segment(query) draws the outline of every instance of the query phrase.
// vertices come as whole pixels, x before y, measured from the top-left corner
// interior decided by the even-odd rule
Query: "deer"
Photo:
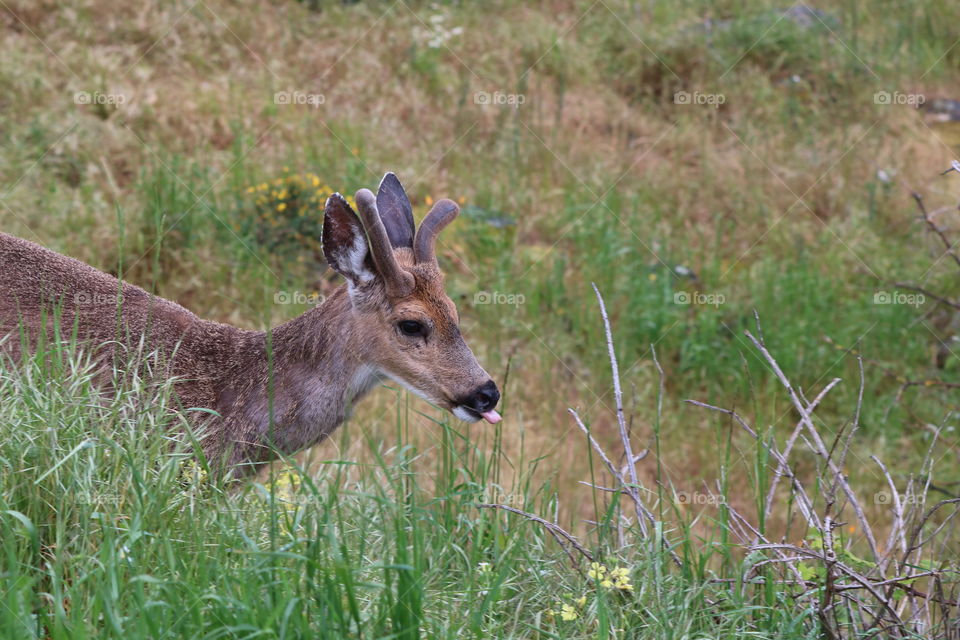
[[[321,304],[267,331],[249,330],[201,318],[180,305],[76,260],[15,236],[0,232],[0,352],[16,363],[46,334],[73,334],[100,366],[107,368],[144,344],[153,349],[182,407],[207,409],[191,412],[190,421],[202,425],[200,442],[204,457],[239,478],[274,460],[318,444],[336,430],[359,400],[387,379],[464,421],[498,423],[499,388],[477,360],[460,331],[457,307],[447,295],[436,254],[437,235],[458,216],[459,206],[450,199],[439,199],[416,229],[411,202],[395,173],[386,173],[375,194],[362,188],[354,196],[359,215],[338,192],[325,200],[321,247],[326,264],[345,279]],[[60,323],[50,323],[56,311]]]

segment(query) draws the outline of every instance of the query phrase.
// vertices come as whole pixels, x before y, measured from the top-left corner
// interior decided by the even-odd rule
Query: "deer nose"
[[[470,398],[468,406],[477,412],[482,414],[495,408],[500,398],[499,390],[493,380],[488,380],[486,383],[474,391]]]

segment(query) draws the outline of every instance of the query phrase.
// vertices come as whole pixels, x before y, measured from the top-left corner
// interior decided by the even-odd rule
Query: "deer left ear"
[[[326,203],[322,234],[323,253],[328,264],[355,285],[363,284],[374,279],[375,275],[374,266],[371,260],[366,234],[359,218],[346,201],[338,192],[329,197]]]
[[[412,248],[414,239],[415,227],[411,203],[397,176],[393,172],[388,172],[383,176],[376,195],[376,206],[393,248]]]

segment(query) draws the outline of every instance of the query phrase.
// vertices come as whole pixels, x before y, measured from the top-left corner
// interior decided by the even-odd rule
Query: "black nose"
[[[496,385],[492,380],[489,381],[474,391],[469,400],[468,406],[479,413],[483,413],[492,409],[496,406],[500,398],[500,394]]]

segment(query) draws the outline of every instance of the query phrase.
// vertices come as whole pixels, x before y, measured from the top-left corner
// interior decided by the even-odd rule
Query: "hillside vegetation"
[[[386,170],[399,174],[420,218],[440,196],[459,200],[463,213],[439,239],[438,254],[469,343],[503,390],[503,424],[466,425],[396,388],[378,389],[334,438],[237,490],[211,482],[193,450],[166,385],[145,379],[109,398],[92,386],[89,362],[71,344],[50,344],[32,362],[0,364],[0,634],[3,638],[590,637],[855,637],[879,630],[893,638],[957,634],[955,502],[927,511],[959,496],[956,317],[960,173],[941,174],[960,153],[960,121],[950,121],[950,100],[960,100],[960,4],[943,0],[921,3],[847,1],[813,6],[759,1],[307,2],[61,2],[9,0],[0,4],[0,229],[86,261],[216,320],[262,330],[298,315],[341,283],[321,261],[319,233],[326,194],[374,187]],[[840,560],[871,580],[925,574],[875,588],[889,605],[833,606],[835,570],[750,547],[760,538],[820,551],[830,542],[803,517],[798,483],[835,523]],[[604,325],[593,283],[606,303],[633,452],[649,451],[632,478],[615,479],[577,424],[578,417],[619,470],[625,461]],[[547,526],[492,503],[540,516],[577,539],[603,571]],[[786,443],[795,474],[770,491]],[[834,378],[840,378],[809,417],[804,410]],[[917,526],[923,553],[902,553]],[[877,558],[895,550],[904,563],[887,566]],[[685,399],[737,412],[719,414]]]

